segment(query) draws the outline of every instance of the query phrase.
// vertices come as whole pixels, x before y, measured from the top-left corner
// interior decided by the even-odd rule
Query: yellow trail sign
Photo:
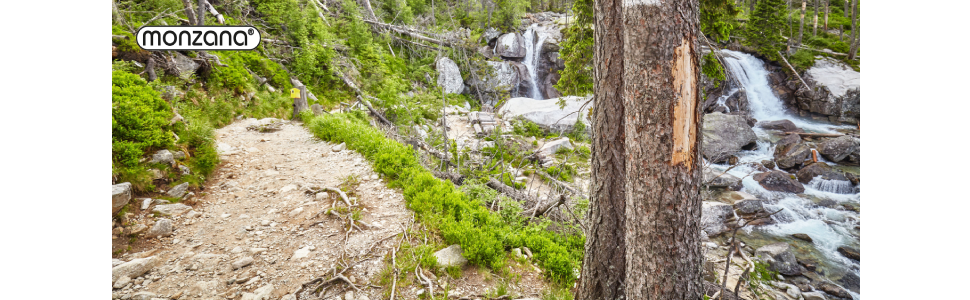
[[[290,93],[290,97],[293,98],[300,98],[300,89],[296,88],[291,88]]]

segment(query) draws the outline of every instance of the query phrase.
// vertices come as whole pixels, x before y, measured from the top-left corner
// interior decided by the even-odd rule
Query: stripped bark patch
[[[675,93],[679,92],[674,108],[673,119],[673,152],[671,158],[671,165],[684,163],[688,170],[692,170],[693,162],[694,146],[697,135],[695,123],[696,93],[696,79],[691,46],[691,39],[684,38],[680,46],[676,48],[671,66]]]

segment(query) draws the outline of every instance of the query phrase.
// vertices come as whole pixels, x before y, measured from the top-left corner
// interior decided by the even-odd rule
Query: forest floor
[[[325,281],[340,273],[355,286],[340,281],[327,285],[327,293],[319,298],[372,299],[387,298],[389,286],[379,284],[382,271],[387,273],[391,253],[403,239],[401,233],[416,226],[400,190],[387,187],[363,156],[351,150],[333,151],[340,146],[318,140],[299,123],[283,121],[280,131],[263,133],[246,128],[263,120],[248,119],[235,122],[216,131],[222,163],[209,179],[199,196],[190,203],[191,210],[170,217],[151,213],[151,208],[136,212],[136,223],[149,224],[164,218],[171,219],[174,233],[167,237],[141,238],[132,244],[132,250],[113,261],[113,265],[140,258],[155,257],[154,266],[146,273],[115,289],[114,298],[150,293],[159,298],[182,299],[295,299],[294,293],[304,284],[320,276]],[[460,277],[440,276],[436,292],[446,286],[450,297],[479,297],[494,292],[500,284],[513,296],[539,296],[547,287],[537,269],[527,262],[509,264],[513,280],[493,275],[489,269],[465,265]],[[337,193],[317,194],[322,188],[336,188],[345,187],[360,216],[355,229],[348,233],[349,220],[324,213],[332,207],[346,207]],[[403,299],[415,299],[422,288],[417,282],[405,287],[403,283],[396,286],[396,294]],[[357,296],[345,297],[348,292]]]

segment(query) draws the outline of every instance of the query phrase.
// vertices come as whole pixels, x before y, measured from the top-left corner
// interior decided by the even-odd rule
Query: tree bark
[[[292,119],[300,119],[300,112],[308,108],[307,95],[307,90],[305,86],[296,86],[294,87],[300,90],[300,98],[293,98],[293,107],[294,107]]]
[[[859,14],[858,0],[852,0],[852,33],[851,44],[848,59],[850,60],[855,59],[859,44],[860,40],[859,31],[859,25],[857,21]]]
[[[828,21],[830,9],[829,8],[829,1],[831,0],[824,0],[824,16],[823,27],[823,31],[827,32],[828,28]]]
[[[204,26],[205,14],[205,4],[206,0],[200,0],[198,1],[197,14],[196,12],[197,21],[196,25],[199,26]]]
[[[813,35],[817,35],[818,15],[818,9],[819,5],[818,0],[815,0],[813,7],[814,14],[813,25]]]
[[[699,36],[698,0],[652,1],[635,1],[643,4],[629,4],[629,0],[624,5],[623,87],[625,154],[625,230],[626,258],[625,299],[701,299],[703,293],[702,264],[703,258],[699,247],[701,208],[700,186],[701,182],[700,129],[702,125],[698,34]]]
[[[148,60],[147,60],[145,69],[147,73],[148,77],[148,82],[151,82],[157,79],[157,76],[154,69],[155,65],[155,62],[153,57],[149,56]]]
[[[216,10],[212,4],[207,1],[205,2],[207,10],[208,8],[209,13],[213,15],[217,20],[220,24],[224,24],[225,20],[223,16]]]
[[[844,5],[843,12],[843,17],[847,19],[848,19],[849,7],[849,1],[843,1]],[[844,30],[844,26],[840,24],[840,41],[843,41],[843,37],[844,33],[843,28]]]
[[[192,4],[190,0],[182,0],[183,4],[185,7],[185,12],[190,24],[188,25],[194,25],[193,23],[197,22],[197,18],[195,17],[195,13]]]
[[[626,263],[625,218],[625,155],[623,85],[624,60],[623,13],[622,0],[594,0],[594,80],[595,90],[592,117],[592,142],[590,208],[587,218],[588,227],[577,300],[623,299],[625,291]]]
[[[798,45],[802,44],[803,31],[805,14],[807,2],[806,1],[808,0],[802,0],[801,13],[799,28],[798,39]]]

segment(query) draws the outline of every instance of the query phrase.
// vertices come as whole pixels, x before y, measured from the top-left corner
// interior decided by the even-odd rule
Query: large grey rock
[[[860,139],[849,136],[842,136],[840,137],[826,140],[819,144],[818,152],[826,158],[834,162],[840,162],[842,161],[854,153],[857,153],[860,149]]]
[[[325,113],[323,108],[324,107],[319,104],[314,104],[310,106],[312,113],[317,116],[321,115]]]
[[[768,190],[792,193],[803,193],[805,189],[803,185],[792,177],[790,174],[780,171],[771,171],[754,175],[753,179],[757,181],[761,186]]]
[[[816,60],[815,65],[807,70],[803,78],[812,90],[808,91],[803,87],[799,87],[796,93],[797,105],[800,109],[814,113],[830,116],[830,121],[857,124],[860,116],[860,73],[841,62],[827,58]]]
[[[851,247],[845,246],[841,246],[837,248],[837,249],[839,253],[848,258],[856,260],[860,260],[860,251],[857,249]]]
[[[713,169],[708,167],[703,169],[703,181],[705,185],[711,188],[724,188],[734,190],[740,190],[742,186],[741,183],[741,179],[733,175],[727,173],[722,170]]]
[[[802,142],[801,138],[796,134],[791,134],[780,140],[776,143],[776,147],[774,153],[775,162],[778,167],[784,169],[791,169],[802,165],[811,155],[811,150],[806,143]]]
[[[456,63],[447,57],[443,57],[437,61],[436,68],[438,73],[437,84],[443,89],[445,93],[456,94],[461,93],[464,86],[460,71]]]
[[[496,54],[505,58],[523,58],[526,54],[526,49],[524,39],[522,35],[516,32],[505,34],[499,37],[496,43]]]
[[[802,295],[804,299],[805,300],[827,300],[827,297],[820,291],[814,291],[810,292],[803,292]]]
[[[181,203],[175,203],[177,204],[156,205],[152,210],[153,213],[157,213],[159,214],[168,216],[169,215],[174,216],[179,215],[188,211],[193,208],[189,206]]]
[[[816,286],[820,290],[830,295],[846,299],[850,299],[852,298],[850,293],[844,289],[834,284],[826,282],[821,283]]]
[[[444,267],[457,266],[461,266],[467,263],[467,259],[462,256],[463,252],[459,244],[455,244],[434,253],[435,258],[436,257],[438,265]]]
[[[161,237],[173,235],[172,234],[173,229],[171,220],[164,218],[157,220],[150,230],[144,235],[149,238],[156,237]]]
[[[112,268],[112,283],[125,276],[131,278],[137,277],[145,273],[155,266],[158,261],[158,259],[154,256],[138,259],[134,259],[126,263],[116,266]]]
[[[715,236],[729,230],[728,226],[725,224],[730,218],[735,216],[732,206],[724,203],[707,201],[702,201],[702,207],[701,226],[708,236]]]
[[[152,159],[148,163],[160,163],[172,166],[176,165],[175,164],[174,155],[168,150],[160,150],[153,154]]]
[[[579,118],[588,127],[590,123],[587,113],[587,109],[592,107],[592,102],[586,103],[589,98],[572,96],[568,96],[557,99],[538,100],[529,98],[511,98],[500,108],[499,112],[507,119],[518,117],[531,121],[544,128],[552,130],[570,130]],[[564,108],[559,108],[557,102],[561,99],[567,104]],[[580,111],[584,104],[586,104],[585,108]]]
[[[728,115],[720,113],[712,113],[704,116],[703,127],[702,131],[703,137],[702,153],[704,157],[715,162],[725,161],[729,157],[736,154],[743,148],[753,146],[757,139],[757,137],[754,132],[748,124],[745,117],[737,115]]]
[[[200,65],[194,61],[190,58],[177,52],[173,52],[174,54],[174,64],[175,70],[178,74],[178,76],[184,79],[189,79],[190,76],[196,72]]]
[[[751,215],[764,212],[765,211],[764,206],[762,200],[742,200],[734,203],[734,208],[738,214],[743,215]]]
[[[817,162],[808,165],[800,169],[796,174],[798,181],[804,184],[808,184],[813,179],[819,176],[823,179],[828,180],[834,180],[849,181],[843,174],[843,173],[833,168],[826,163],[822,162]]]
[[[559,139],[546,142],[537,152],[541,155],[546,157],[550,157],[554,155],[560,149],[564,149],[573,150],[574,148],[570,141],[568,137],[564,137]]]
[[[188,189],[189,185],[187,182],[185,182],[174,187],[170,190],[167,193],[168,196],[176,198],[180,198],[185,195]]]
[[[755,256],[761,259],[769,264],[769,269],[777,272],[783,275],[787,275],[792,276],[801,274],[801,269],[797,262],[796,258],[792,252],[789,245],[783,242],[779,242],[761,247],[755,250]]]
[[[757,126],[765,129],[773,130],[777,130],[785,132],[797,132],[801,130],[790,120],[775,120],[773,121],[762,121],[756,124]]]
[[[132,197],[132,193],[131,184],[128,182],[112,185],[112,215],[118,211],[128,203]]]
[[[497,39],[501,34],[501,32],[496,29],[492,27],[490,27],[486,29],[482,35],[482,37],[486,43],[487,44],[491,44],[493,40]]]

